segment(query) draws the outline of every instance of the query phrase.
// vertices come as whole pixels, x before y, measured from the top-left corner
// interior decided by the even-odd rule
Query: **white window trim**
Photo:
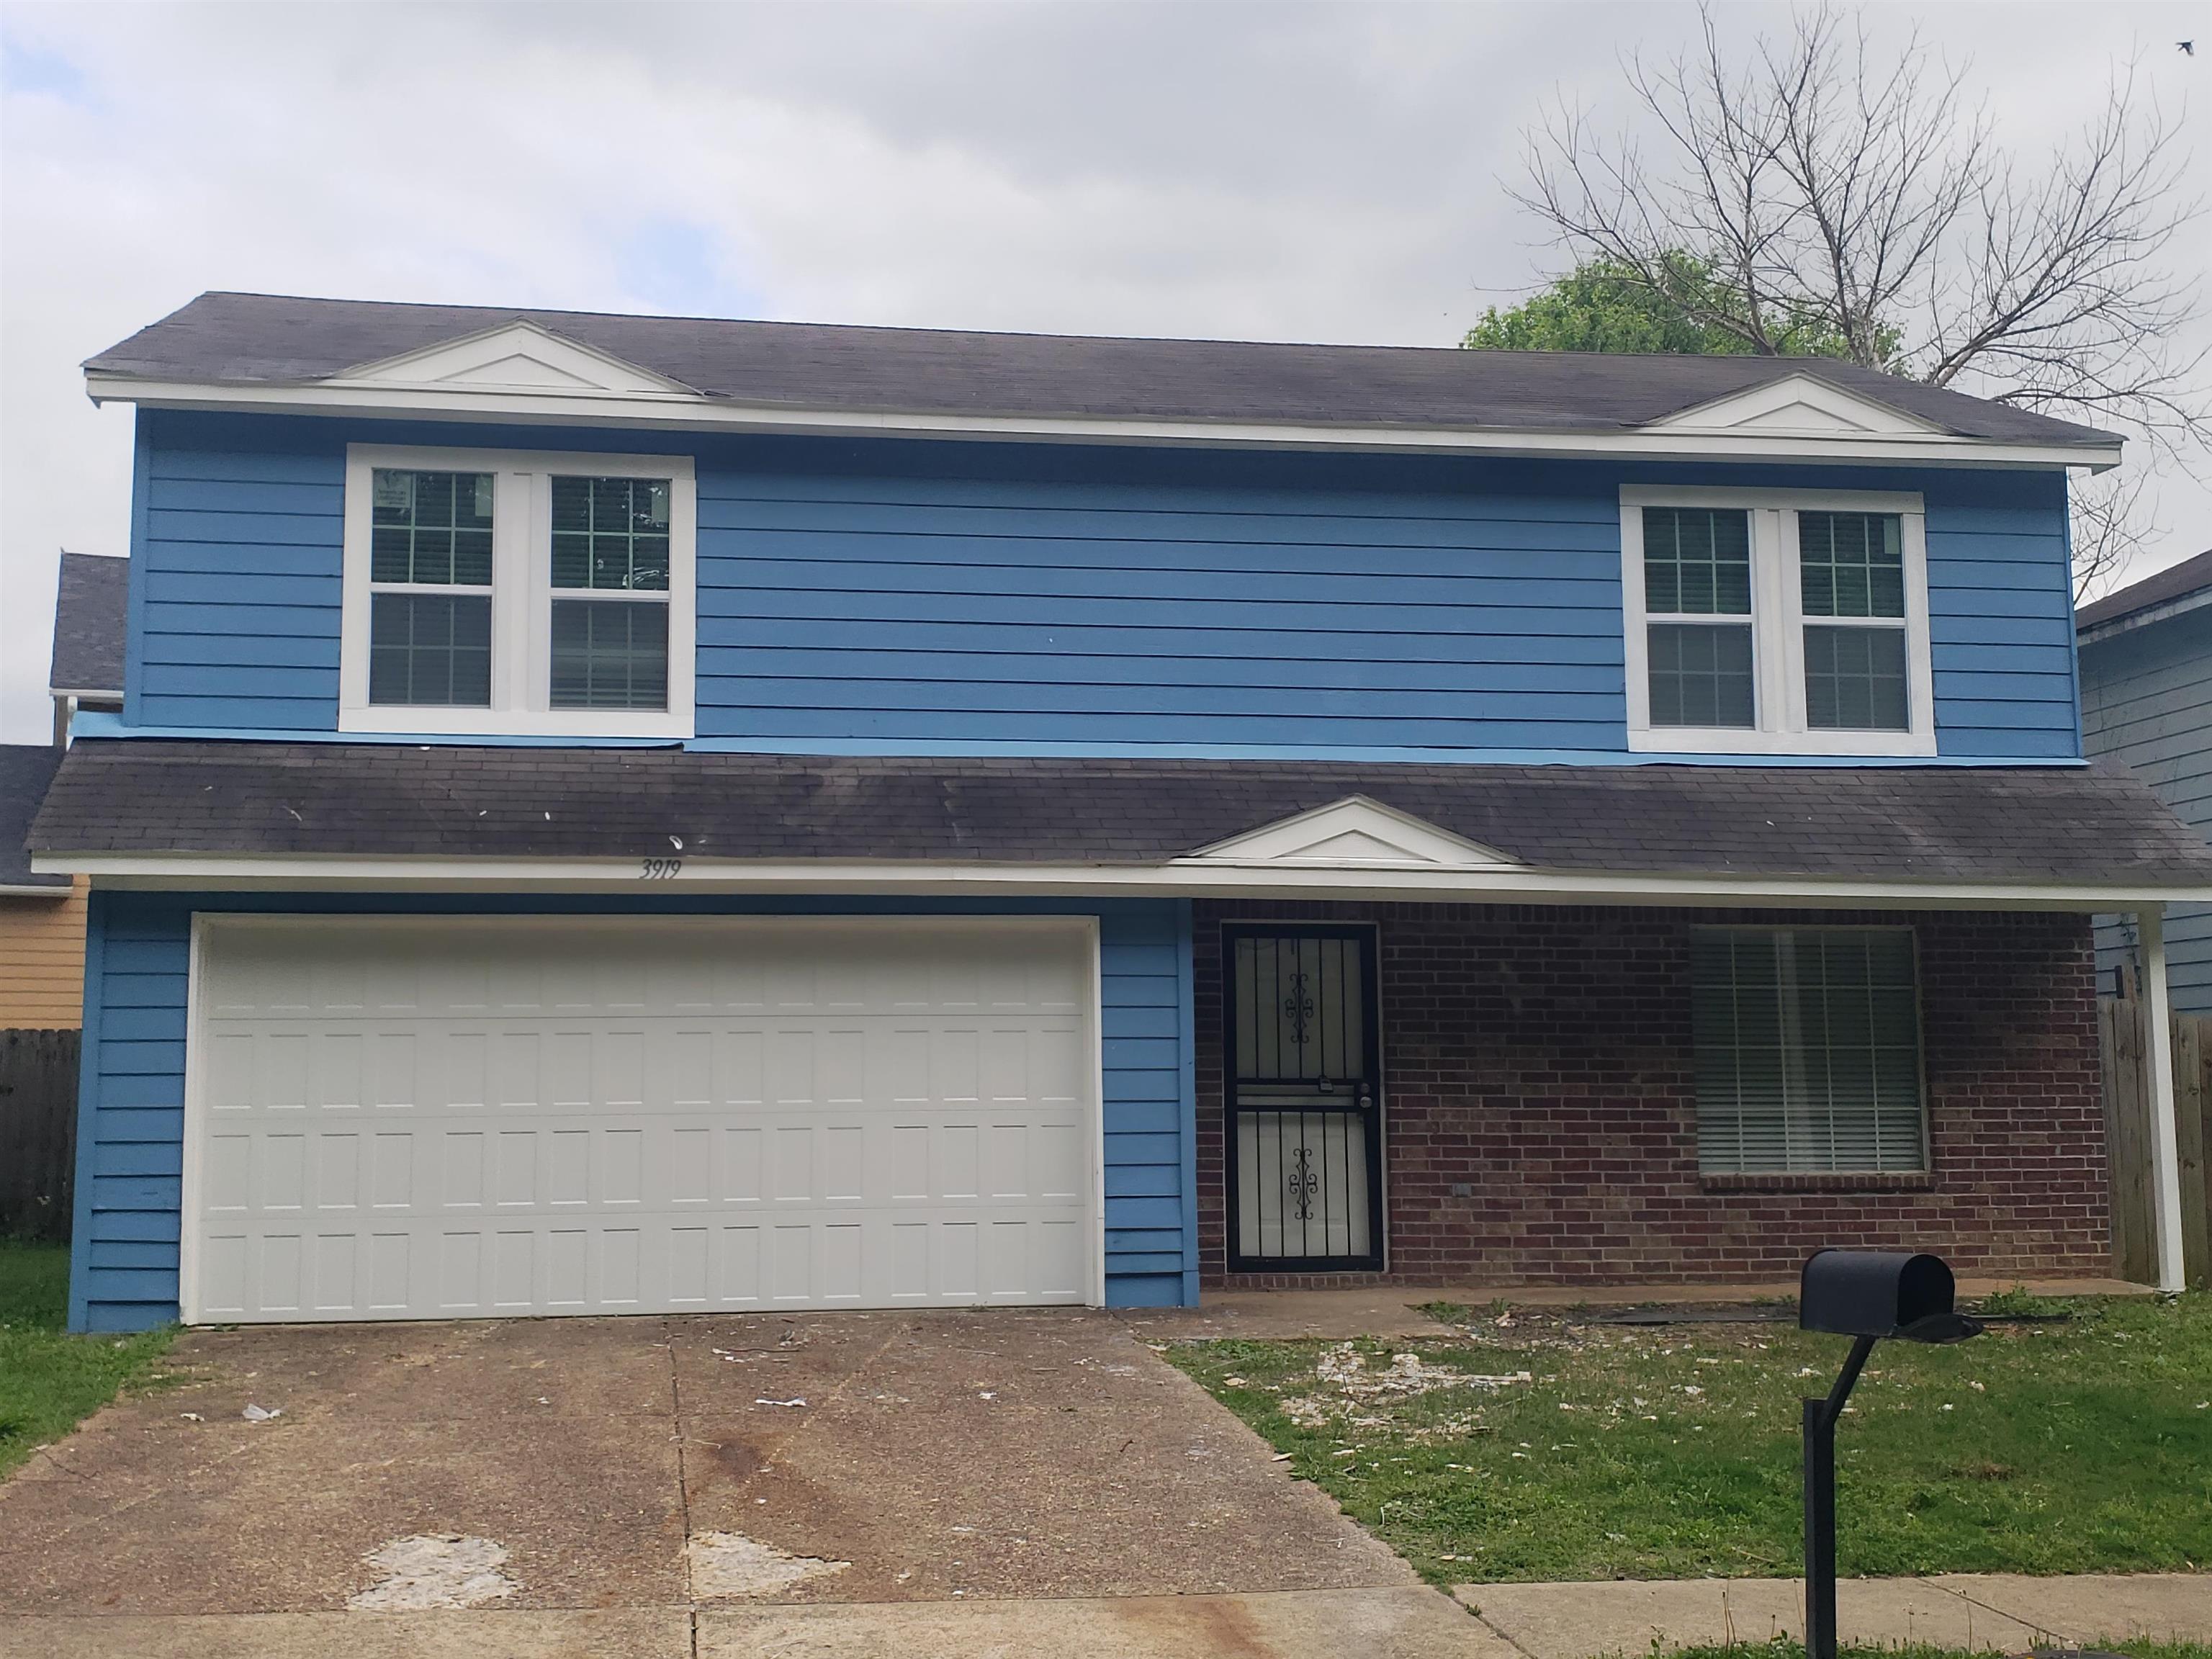
[[[1629,748],[1640,752],[1910,757],[1936,754],[1928,603],[1924,503],[1918,493],[1705,488],[1692,486],[1627,486],[1620,492]],[[1750,515],[1756,727],[1748,729],[1656,726],[1650,722],[1647,616],[1645,611],[1642,508],[1670,506],[1745,509]],[[1902,532],[1910,729],[1903,732],[1813,730],[1808,726],[1804,679],[1804,618],[1796,564],[1796,514],[1809,511],[1885,513],[1899,515]]]
[[[695,726],[696,489],[693,462],[690,457],[349,445],[344,502],[339,730],[351,732],[453,736],[691,737]],[[377,468],[492,473],[495,479],[492,605],[492,701],[490,708],[373,705],[368,702],[372,472]],[[671,567],[668,592],[668,706],[666,710],[556,709],[550,707],[550,477],[556,474],[670,479]]]

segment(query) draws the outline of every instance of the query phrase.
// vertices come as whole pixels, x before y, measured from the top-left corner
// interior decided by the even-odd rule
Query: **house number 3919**
[[[683,860],[647,858],[641,861],[640,879],[647,881],[672,879],[677,877],[683,866]]]

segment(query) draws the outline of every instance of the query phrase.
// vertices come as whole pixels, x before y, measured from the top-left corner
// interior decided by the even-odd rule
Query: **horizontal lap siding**
[[[126,716],[132,723],[206,728],[335,730],[337,720],[344,442],[326,424],[197,420],[142,414],[132,556],[131,630],[126,675]]]
[[[83,1330],[137,1330],[178,1316],[184,1083],[191,915],[197,910],[464,914],[474,909],[544,914],[554,907],[526,902],[417,903],[331,896],[286,900],[101,893],[94,896],[87,956],[87,1008],[79,1117],[72,1326]],[[1170,900],[1099,904],[1106,1295],[1109,1305],[1174,1305],[1195,1299],[1197,1254],[1188,988],[1188,905]],[[688,908],[688,912],[885,913],[899,907],[830,901],[781,906],[738,902]],[[684,914],[688,907],[580,899],[559,908],[568,914]],[[941,904],[915,908],[988,915],[994,907]],[[1050,913],[1045,906],[995,907],[1007,915]]]
[[[898,477],[703,469],[700,481],[700,734],[737,740],[866,739],[938,745],[1097,742],[1282,749],[1447,747],[1617,749],[1624,723],[1616,509],[1594,479],[1554,468],[1463,468],[1451,493],[1324,486],[1302,490],[1266,482],[1284,467],[1223,466],[1218,483],[1155,474],[1141,459],[1120,462],[1131,478]]]
[[[2050,759],[2077,754],[2063,479],[2060,475],[1266,455],[749,439],[154,413],[141,416],[129,717],[140,724],[240,730],[334,730],[337,720],[343,449],[347,441],[692,453],[699,474],[697,733],[723,743],[945,752],[1081,747],[1295,754],[1517,750],[1625,757],[1626,741],[1617,495],[1623,483],[1920,490],[1927,499],[1931,637],[1940,752],[1949,758]]]
[[[2212,608],[2189,612],[2087,644],[2081,651],[2085,744],[2090,755],[2122,760],[2185,820],[2212,837]],[[2172,1002],[2182,1012],[2212,1015],[2212,906],[2175,907],[2168,915],[2166,929]],[[2100,971],[2134,959],[2132,922],[2100,917],[2098,935]]]
[[[1947,757],[2063,760],[2080,754],[2072,649],[2072,588],[2064,476],[2061,474],[1932,474],[1925,483],[1930,637],[1939,752]]]
[[[80,1024],[88,880],[80,875],[69,888],[56,889],[54,896],[26,897],[0,896],[0,1029],[67,1029]]]

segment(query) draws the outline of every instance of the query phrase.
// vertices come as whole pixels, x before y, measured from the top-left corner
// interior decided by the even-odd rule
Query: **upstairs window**
[[[690,459],[400,450],[356,445],[349,452],[340,729],[453,735],[686,736],[691,734],[696,495]]]
[[[1909,927],[1751,928],[1699,927],[1692,935],[1692,987],[1700,1169],[1706,1173],[1890,1173],[1925,1171],[1927,1165],[1915,945]]]
[[[1923,517],[1917,495],[1631,488],[1621,492],[1630,747],[1644,751],[1905,756],[1936,752],[1928,641]]]

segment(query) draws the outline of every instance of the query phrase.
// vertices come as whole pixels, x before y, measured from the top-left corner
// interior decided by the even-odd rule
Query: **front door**
[[[1374,1270],[1382,1267],[1382,1154],[1375,932],[1365,927],[1231,925],[1224,928],[1224,1109],[1229,1185],[1229,1265],[1232,1270]]]

